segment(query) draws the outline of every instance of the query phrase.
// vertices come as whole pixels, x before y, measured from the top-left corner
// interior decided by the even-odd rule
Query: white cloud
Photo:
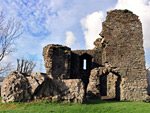
[[[150,48],[150,38],[149,40],[150,36],[150,31],[149,33],[150,27],[150,0],[118,0],[118,1],[115,7],[117,9],[127,9],[131,10],[134,14],[138,15],[142,23],[143,31],[144,43],[144,47],[146,48]]]
[[[6,63],[12,63],[10,64],[14,65],[12,61],[13,61],[14,56],[12,55],[8,55],[3,58],[3,59],[0,63],[1,65],[0,66],[1,68],[2,64],[5,66],[8,64]]]
[[[93,43],[99,36],[100,38],[99,33],[101,32],[102,28],[102,21],[104,17],[104,15],[102,11],[98,11],[100,12],[95,12],[93,13],[88,15],[80,21],[83,29],[85,41],[86,41],[86,48],[88,49],[92,49],[94,47]]]
[[[71,31],[67,31],[66,34],[66,38],[65,42],[67,46],[72,47],[70,46],[74,45],[76,38],[72,32]]]

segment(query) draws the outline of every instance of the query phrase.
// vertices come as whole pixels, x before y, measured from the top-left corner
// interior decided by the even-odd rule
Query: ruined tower
[[[117,71],[121,78],[120,91],[120,100],[138,101],[145,100],[145,99],[147,95],[147,81],[145,63],[145,59],[143,46],[143,42],[142,25],[139,19],[138,20],[138,16],[127,10],[114,10],[107,12],[107,16],[105,21],[102,24],[102,31],[100,34],[104,39],[106,43],[106,45],[103,49],[102,61],[110,63],[112,67],[116,68],[115,70]]]

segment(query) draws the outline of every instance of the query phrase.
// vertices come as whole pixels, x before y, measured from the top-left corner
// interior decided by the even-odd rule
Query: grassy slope
[[[109,102],[97,100],[98,101],[89,101],[88,104],[72,104],[60,103],[62,104],[52,103],[47,104],[45,103],[6,103],[4,104],[0,103],[0,113],[149,113],[150,109],[150,103],[138,102]]]

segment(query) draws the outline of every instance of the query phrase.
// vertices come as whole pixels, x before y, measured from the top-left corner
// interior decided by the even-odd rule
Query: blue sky
[[[42,58],[42,48],[48,44],[56,43],[69,46],[73,49],[93,49],[93,41],[98,38],[102,28],[102,24],[101,23],[105,20],[106,12],[113,9],[128,9],[139,16],[143,26],[144,44],[145,53],[146,59],[146,66],[150,68],[150,31],[149,33],[150,25],[150,0],[0,0],[0,10],[3,10],[6,17],[13,17],[17,20],[21,20],[24,30],[24,32],[19,39],[16,40],[17,51],[4,59],[3,62],[12,62],[15,66],[16,62],[16,58],[26,57],[25,58],[33,59],[37,62],[37,66],[35,71],[39,71],[40,67],[40,62]],[[43,70],[44,72],[44,66]],[[44,61],[43,64],[44,65]]]

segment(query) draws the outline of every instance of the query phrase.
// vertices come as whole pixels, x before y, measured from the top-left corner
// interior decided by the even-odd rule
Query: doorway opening
[[[120,75],[116,74],[118,73],[109,72],[109,73],[101,75],[100,78],[100,91],[102,98],[102,99],[107,100],[120,100],[120,87],[121,79]]]

